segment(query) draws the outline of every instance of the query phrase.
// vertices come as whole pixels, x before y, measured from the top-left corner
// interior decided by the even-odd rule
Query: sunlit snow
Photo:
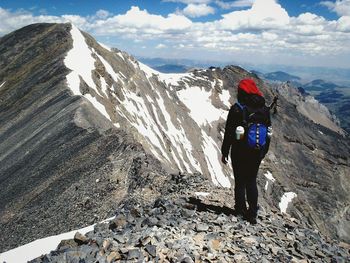
[[[205,126],[206,124],[210,124],[214,121],[218,121],[221,118],[225,118],[228,112],[221,109],[219,109],[214,106],[213,105],[210,98],[211,94],[211,91],[206,91],[203,87],[195,87],[185,89],[178,91],[178,95],[180,99],[186,106],[190,111],[190,115],[193,120],[197,123],[199,127]]]
[[[0,254],[0,262],[13,263],[24,263],[28,261],[38,257],[44,254],[47,254],[56,249],[61,240],[73,239],[77,231],[82,234],[86,234],[94,229],[95,224],[76,230],[65,233],[36,240],[25,245],[21,246]],[[113,219],[115,217],[111,217],[101,222],[107,222]]]
[[[268,189],[269,182],[273,183],[274,181],[275,183],[275,178],[273,177],[271,172],[270,171],[266,171],[268,172],[264,173],[264,177],[265,176],[267,180],[265,186],[265,191],[269,190]]]
[[[92,71],[95,70],[95,65],[94,67],[95,60],[92,56],[92,51],[88,46],[83,35],[79,30],[79,29],[72,25],[71,33],[73,41],[73,48],[68,52],[64,62],[67,67],[73,71],[67,75],[67,80],[69,88],[71,89],[74,95],[82,95],[80,91],[80,76],[85,81],[87,85],[95,90],[98,95],[99,92],[92,78]],[[104,105],[98,102],[96,98],[88,94],[83,96],[88,99],[105,117],[111,121],[109,114],[106,111]]]
[[[73,47],[68,53],[64,61],[65,65],[73,71],[67,76],[69,86],[75,95],[81,95],[79,88],[80,84],[79,75],[83,78],[86,83],[91,87],[95,87],[95,83],[93,81],[91,72],[95,69],[94,65],[95,61],[93,57],[91,51],[85,41],[84,37],[77,27],[72,25],[71,33],[73,41]]]
[[[220,150],[219,150],[217,145],[214,140],[210,137],[203,131],[202,132],[203,144],[203,148],[204,154],[207,164],[208,169],[214,184],[223,186],[224,187],[231,187],[231,184],[229,178],[224,174],[222,164],[221,166],[219,154]]]
[[[166,85],[172,85],[177,86],[179,81],[187,77],[189,77],[187,78],[193,77],[191,73],[163,73],[159,72],[140,62],[139,63],[139,68],[143,71],[144,71],[147,77],[149,78],[153,76],[154,75],[158,76],[159,80],[163,82],[165,82]]]
[[[297,197],[296,193],[292,192],[286,192],[282,197],[280,202],[279,205],[280,210],[282,213],[286,213],[289,203],[291,202],[293,198]]]
[[[121,73],[121,76],[120,74],[119,76],[120,72],[116,73],[112,67],[103,57],[96,53],[95,53],[99,59],[100,59],[106,70],[112,77],[115,81],[120,80],[123,82],[123,79],[125,79],[125,75],[124,77]]]

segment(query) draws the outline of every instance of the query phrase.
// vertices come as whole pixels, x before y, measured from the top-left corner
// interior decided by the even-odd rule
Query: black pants
[[[248,210],[248,215],[256,218],[258,207],[258,197],[257,180],[257,176],[261,160],[260,156],[256,155],[244,155],[246,156],[241,156],[235,160],[232,161],[233,168],[235,181],[235,207],[236,211],[244,212]],[[247,209],[246,200],[248,201],[249,209]]]

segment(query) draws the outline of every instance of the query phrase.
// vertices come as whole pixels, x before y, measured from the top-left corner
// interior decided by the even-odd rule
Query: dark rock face
[[[0,252],[41,237],[68,231],[109,217],[122,204],[128,212],[138,205],[144,209],[162,194],[180,192],[183,178],[172,174],[188,172],[210,178],[219,192],[218,202],[229,202],[226,207],[233,207],[232,198],[219,198],[227,191],[219,186],[232,186],[232,169],[220,163],[220,150],[227,111],[235,101],[237,83],[243,78],[254,78],[269,103],[276,92],[280,94],[279,108],[273,118],[274,135],[271,148],[259,173],[260,205],[267,211],[278,208],[284,192],[294,192],[298,195],[289,206],[288,211],[301,222],[306,221],[326,235],[349,241],[350,166],[349,161],[350,148],[348,138],[319,124],[319,117],[336,131],[339,127],[322,111],[316,117],[317,107],[303,96],[293,94],[288,86],[274,88],[252,74],[239,67],[211,68],[173,76],[158,73],[139,63],[131,56],[116,49],[109,50],[101,46],[89,35],[75,30],[74,38],[72,25],[38,24],[23,28],[0,39],[0,232]],[[118,228],[122,229],[131,224],[137,229],[158,227],[168,224],[172,227],[178,227],[180,222],[176,216],[163,217],[161,213],[165,201],[159,201],[146,220],[137,209],[131,215],[117,212],[121,216],[110,229],[100,226],[105,238]],[[72,87],[66,76],[71,73],[64,61],[74,46],[74,41],[82,41],[93,67],[88,74],[79,74],[73,70],[78,80],[78,86]],[[110,251],[109,260],[141,258],[159,253],[159,247],[143,237],[143,246],[152,245],[145,250],[136,247],[131,252],[125,248]],[[186,229],[206,233],[215,229],[207,221],[190,223]],[[185,218],[195,216],[191,203],[179,211]],[[92,252],[83,244],[82,257],[95,257],[93,253],[101,248],[99,243]],[[189,263],[194,257],[188,251],[183,251],[175,257]],[[266,186],[267,180],[263,175],[271,171],[276,181]],[[168,249],[176,251],[183,243],[170,242]],[[231,251],[236,261],[244,260],[245,255]],[[220,241],[214,241],[210,247],[221,248]],[[278,249],[273,246],[267,249],[278,256]],[[252,243],[260,238],[256,237],[241,242]],[[119,236],[115,240],[121,243],[128,241]],[[204,191],[213,186],[207,181]],[[175,198],[177,203],[176,207],[185,201]],[[309,251],[295,251],[306,256]]]

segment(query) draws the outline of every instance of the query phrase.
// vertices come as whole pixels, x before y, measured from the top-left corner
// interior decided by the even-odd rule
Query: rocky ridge
[[[124,262],[295,262],[346,262],[350,260],[350,246],[325,237],[302,222],[285,214],[269,210],[265,207],[260,207],[258,224],[252,225],[241,218],[234,216],[231,206],[232,194],[230,190],[219,190],[201,176],[197,175],[172,175],[162,191],[162,196],[150,204],[144,205],[140,201],[142,197],[136,193],[117,209],[115,218],[109,222],[97,224],[94,230],[84,235],[77,232],[73,240],[62,240],[56,250],[31,261],[31,263],[52,262]]]

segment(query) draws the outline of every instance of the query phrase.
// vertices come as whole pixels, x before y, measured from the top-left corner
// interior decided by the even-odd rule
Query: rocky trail
[[[135,192],[117,209],[115,218],[109,222],[97,224],[94,230],[84,235],[77,232],[74,239],[61,241],[56,250],[31,261],[32,263],[47,262],[154,262],[349,262],[350,256],[348,245],[323,236],[317,231],[310,228],[302,222],[286,214],[282,214],[277,211],[268,211],[261,207],[256,225],[252,225],[241,218],[234,216],[232,207],[233,197],[230,189],[212,187],[209,182],[198,175],[175,175],[164,185],[162,197],[158,198],[150,204],[144,204],[142,197]]]

